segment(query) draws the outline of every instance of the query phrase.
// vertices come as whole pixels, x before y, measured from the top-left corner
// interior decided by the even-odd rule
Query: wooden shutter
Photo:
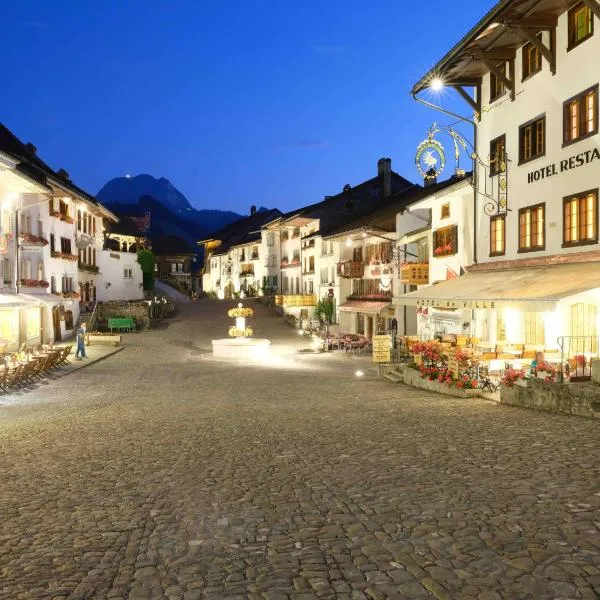
[[[437,230],[433,232],[433,250],[434,250],[439,247],[438,240],[438,234]]]
[[[451,235],[451,243],[453,250],[454,254],[458,253],[458,227],[459,226],[456,225],[452,226]]]

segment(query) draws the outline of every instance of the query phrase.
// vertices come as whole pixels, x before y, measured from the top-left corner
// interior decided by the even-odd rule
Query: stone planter
[[[521,387],[528,387],[528,380],[526,379],[516,379],[513,385]]]
[[[440,382],[422,378],[421,374],[418,370],[404,367],[404,382],[406,385],[449,396],[462,398],[477,397],[481,396],[480,389],[462,389],[449,386]]]

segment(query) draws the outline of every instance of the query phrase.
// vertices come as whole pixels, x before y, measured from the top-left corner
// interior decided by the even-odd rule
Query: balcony
[[[294,260],[290,261],[284,260],[281,261],[281,268],[289,268],[298,267],[302,264],[301,263],[299,259],[298,260]]]
[[[38,236],[31,233],[22,231],[19,235],[20,241],[21,239],[22,244],[29,245],[34,245],[36,246],[41,245],[45,246],[48,245],[48,240],[41,236]],[[22,245],[21,247],[27,247]]]
[[[402,284],[415,285],[425,285],[429,284],[429,263],[406,263],[401,266],[401,271],[400,275]]]
[[[364,263],[361,261],[343,261],[338,263],[337,268],[337,274],[343,278],[354,278],[359,279],[364,276]]]
[[[259,258],[259,254],[257,251],[256,253],[252,253],[250,257],[250,260],[258,260]]]
[[[96,265],[87,264],[80,261],[78,263],[78,269],[81,270],[92,273],[98,273],[100,268]]]
[[[316,297],[313,295],[275,295],[275,304],[278,306],[298,307],[309,306],[317,306]]]
[[[315,241],[316,240],[313,239],[303,242],[303,249],[310,249],[315,247]]]

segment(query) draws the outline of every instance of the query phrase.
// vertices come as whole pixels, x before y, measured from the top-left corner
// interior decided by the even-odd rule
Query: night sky
[[[226,3],[215,0],[174,1],[138,0],[95,2],[33,0],[3,4],[0,66],[3,76],[0,120],[25,141],[34,142],[41,156],[56,168],[65,167],[74,181],[93,194],[112,176],[145,173],[169,178],[196,207],[230,209],[245,213],[250,203],[287,210],[319,199],[375,175],[377,158],[391,156],[394,170],[415,182],[414,152],[433,120],[448,124],[451,120],[414,102],[409,94],[412,85],[496,3],[492,0],[433,0],[427,3],[387,0],[368,2],[364,0],[232,0]],[[446,92],[445,105],[466,114],[470,113],[454,92]]]

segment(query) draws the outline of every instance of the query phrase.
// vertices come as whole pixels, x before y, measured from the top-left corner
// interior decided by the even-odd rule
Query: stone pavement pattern
[[[51,383],[26,404],[0,407],[0,600],[112,598],[185,600],[210,599],[376,599],[383,598],[481,600],[524,598],[587,599],[600,597],[600,453],[597,422],[501,407],[485,401],[451,399],[354,375],[355,363],[345,357],[297,355],[297,360],[263,367],[232,366],[204,358],[213,337],[221,337],[229,322],[222,303],[205,301],[185,306],[178,316],[156,331],[127,335],[127,347],[119,354]],[[257,335],[271,337],[278,347],[302,343],[286,325],[259,306],[253,324]]]

